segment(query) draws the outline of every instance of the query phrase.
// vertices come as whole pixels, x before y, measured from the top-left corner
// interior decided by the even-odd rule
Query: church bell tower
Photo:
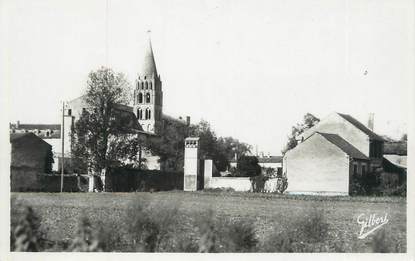
[[[162,106],[163,102],[162,83],[160,77],[157,72],[155,61],[152,48],[150,36],[149,37],[141,70],[139,72],[135,82],[133,105],[134,112],[138,120],[144,131],[156,134],[160,132],[162,125]]]

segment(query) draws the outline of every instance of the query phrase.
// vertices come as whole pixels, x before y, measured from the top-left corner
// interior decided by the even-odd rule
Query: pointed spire
[[[143,64],[140,72],[140,76],[145,77],[143,76],[151,77],[154,73],[154,76],[157,76],[157,71],[155,62],[152,48],[150,35],[151,31],[149,31],[151,30],[147,31],[148,35],[148,43],[145,52]]]

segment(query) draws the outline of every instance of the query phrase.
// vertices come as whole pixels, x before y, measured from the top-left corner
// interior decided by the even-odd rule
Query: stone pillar
[[[199,137],[189,137],[185,139],[185,144],[184,167],[184,191],[197,191],[197,178],[199,170],[199,154],[198,150],[199,146]]]
[[[213,171],[213,161],[210,159],[206,159],[204,162],[204,188],[209,188],[211,177],[212,179]]]
[[[93,175],[89,175],[89,179],[88,192],[94,192],[94,177]]]

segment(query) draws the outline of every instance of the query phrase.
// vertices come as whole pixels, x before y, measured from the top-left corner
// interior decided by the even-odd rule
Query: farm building
[[[44,173],[50,173],[51,171],[53,161],[52,148],[49,144],[39,137],[32,133],[10,133],[11,151],[11,191],[20,191],[35,190],[38,188],[37,175]]]
[[[350,179],[352,175],[364,175],[382,170],[384,139],[375,133],[370,129],[349,115],[337,113],[333,113],[323,119],[316,125],[303,133],[299,138],[300,143],[293,149],[289,151],[284,155],[283,164],[283,172],[287,175],[288,181],[288,187],[287,192],[292,193],[315,194],[337,194],[348,195],[350,191]]]

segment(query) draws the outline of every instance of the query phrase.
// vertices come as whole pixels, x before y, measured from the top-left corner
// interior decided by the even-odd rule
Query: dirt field
[[[178,191],[171,192],[140,193],[12,193],[12,206],[19,203],[32,206],[36,213],[40,216],[42,221],[41,226],[46,233],[48,239],[57,242],[70,240],[73,236],[79,217],[83,214],[90,218],[92,222],[101,222],[120,226],[128,208],[139,198],[150,203],[155,207],[162,208],[166,206],[177,205],[181,217],[177,225],[182,228],[183,233],[194,233],[194,219],[198,216],[205,215],[210,208],[219,218],[230,217],[248,220],[254,224],[258,238],[263,241],[273,232],[288,225],[293,220],[304,215],[312,209],[316,208],[324,213],[325,219],[329,225],[329,238],[352,245],[351,252],[370,252],[373,234],[364,239],[356,238],[361,228],[356,219],[363,213],[367,216],[374,214],[381,216],[388,215],[389,222],[380,229],[385,229],[399,247],[395,251],[406,252],[406,200],[401,198],[377,198],[343,197],[335,198],[303,196],[287,196],[245,193],[227,193],[199,192],[189,193]],[[11,219],[17,218],[12,215]]]

